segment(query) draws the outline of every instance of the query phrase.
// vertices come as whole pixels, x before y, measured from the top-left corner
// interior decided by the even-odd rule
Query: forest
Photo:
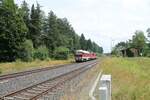
[[[37,59],[44,60],[48,58],[57,59],[68,59],[69,54],[74,54],[75,50],[80,49],[87,50],[91,52],[95,52],[99,54],[103,53],[103,48],[90,39],[86,39],[83,33],[80,37],[75,31],[67,19],[68,18],[61,18],[57,17],[55,13],[53,11],[49,11],[48,15],[46,16],[45,12],[41,9],[41,5],[39,3],[35,4],[33,4],[30,9],[29,6],[26,1],[23,1],[21,5],[14,4],[14,0],[0,0],[0,62],[4,62],[13,61],[20,59],[23,61],[33,61],[31,60]]]

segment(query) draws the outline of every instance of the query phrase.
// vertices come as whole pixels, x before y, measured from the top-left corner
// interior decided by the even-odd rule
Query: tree
[[[141,31],[136,31],[134,36],[133,34],[132,41],[132,45],[133,47],[138,49],[138,51],[139,55],[142,51],[146,43],[146,39],[143,32]]]
[[[102,54],[103,52],[103,48],[101,47],[99,47],[99,53]]]
[[[120,49],[121,50],[127,48],[127,43],[123,42],[119,42],[115,47]]]
[[[80,49],[80,37],[76,34],[74,34],[73,39],[73,44],[74,50],[76,50]]]
[[[31,19],[31,21],[30,19],[31,24],[29,28],[30,32],[30,35],[29,36],[31,40],[32,40],[35,48],[38,48],[39,45],[41,45],[41,32],[42,28],[41,23],[42,21],[41,12],[40,6],[37,2],[37,7],[35,8],[33,3],[31,10],[31,16],[30,14]]]
[[[30,25],[30,8],[29,10],[28,5],[25,0],[24,0],[21,5],[21,9],[20,7],[22,13],[23,19],[28,29],[29,29]],[[30,33],[28,32],[27,34],[27,38],[30,39]]]
[[[86,45],[88,51],[92,51],[93,45],[92,47],[92,43],[90,39],[88,39],[87,41],[87,45],[86,43],[87,47]]]
[[[21,48],[22,42],[23,44],[26,38],[26,35],[27,31],[28,31],[26,26],[21,15],[20,16],[20,11],[14,3],[14,1],[12,0],[3,0],[2,5],[0,8],[0,33],[1,31],[0,36],[0,61],[14,61],[15,59],[19,57],[19,55],[20,55],[18,51],[19,51],[23,48]]]
[[[103,53],[103,48],[98,45],[94,42],[92,42],[92,51],[97,53],[101,53],[99,54]]]
[[[48,29],[47,30],[48,33],[47,34],[46,45],[50,52],[50,55],[52,55],[54,50],[55,50],[55,48],[60,46],[60,41],[61,43],[60,39],[60,35],[58,31],[57,22],[57,17],[51,10],[48,16],[48,20],[47,25]]]
[[[70,27],[68,22],[66,18],[60,19],[59,17],[57,20],[57,29],[60,37],[62,37],[59,45],[70,48],[72,47],[72,37],[70,37]]]
[[[150,37],[150,28],[147,29],[148,37],[149,39]]]
[[[81,34],[80,41],[81,49],[86,50],[86,41],[84,35],[85,34]]]
[[[116,44],[111,53],[111,54],[116,55],[120,55],[122,49],[123,50],[128,48],[128,43],[127,45],[128,41],[127,43],[125,42],[118,42],[120,43]]]

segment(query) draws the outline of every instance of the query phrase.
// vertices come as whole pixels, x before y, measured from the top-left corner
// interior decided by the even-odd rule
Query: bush
[[[33,53],[34,50],[32,41],[31,40],[27,40],[23,43],[21,48],[22,48],[19,52],[18,54],[19,58],[23,61],[32,61],[32,57]]]
[[[68,59],[69,51],[69,49],[65,47],[59,47],[55,49],[54,54],[54,58],[60,60],[64,60]]]
[[[42,46],[34,50],[33,57],[35,59],[45,60],[46,59],[49,57],[49,53],[47,48],[44,46]]]

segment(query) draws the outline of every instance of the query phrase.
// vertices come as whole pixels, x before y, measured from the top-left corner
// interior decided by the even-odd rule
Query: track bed
[[[63,84],[68,80],[83,72],[89,68],[90,68],[96,64],[96,61],[90,61],[88,62],[71,64],[50,69],[49,68],[41,69],[37,69],[37,72],[34,70],[28,72],[27,71],[25,72],[17,73],[16,75],[12,74],[8,75],[5,79],[2,75],[1,77],[0,84],[1,90],[4,90],[4,92],[1,92],[1,98],[4,99],[4,98],[7,100],[13,100],[15,99],[20,100],[24,99],[23,100],[27,99],[28,100],[32,100],[37,99],[43,95],[48,94],[50,93],[54,95],[54,93],[53,89],[57,87],[57,86],[61,86]],[[17,84],[20,84],[18,87]],[[4,86],[8,86],[9,87],[4,87]],[[22,83],[19,82],[23,81],[22,82]],[[15,84],[12,83],[15,82]],[[2,85],[3,87],[3,88],[1,87]],[[27,83],[29,84],[24,84]],[[33,73],[31,72],[33,71]],[[14,76],[11,76],[12,75]]]

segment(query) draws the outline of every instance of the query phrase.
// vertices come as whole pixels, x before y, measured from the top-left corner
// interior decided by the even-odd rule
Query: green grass
[[[101,64],[100,65],[103,70],[103,72],[107,74],[111,74],[112,76],[112,99],[115,100],[150,100],[150,58],[105,58],[101,60]]]
[[[17,72],[28,70],[33,69],[45,67],[48,67],[56,65],[65,64],[72,63],[73,60],[71,59],[69,60],[48,60],[40,61],[42,60],[37,60],[30,62],[25,62],[19,61],[7,63],[0,63],[0,75],[5,74],[7,74]]]

